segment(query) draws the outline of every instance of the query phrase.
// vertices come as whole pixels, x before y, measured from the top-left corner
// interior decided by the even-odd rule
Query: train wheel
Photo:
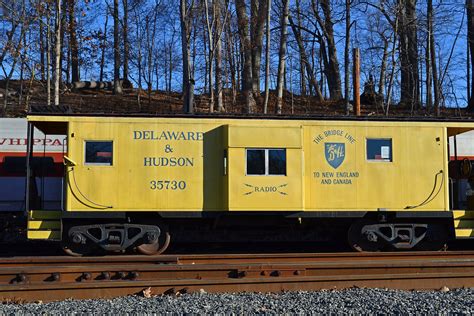
[[[363,227],[374,224],[377,222],[366,220],[360,220],[351,225],[348,231],[348,241],[350,246],[355,250],[361,252],[373,252],[385,250],[384,249],[385,244],[376,236],[371,234],[367,234],[363,233]]]
[[[151,243],[144,243],[136,247],[137,251],[142,254],[147,255],[157,255],[163,253],[168,247],[170,243],[171,237],[169,231],[164,227],[160,225],[161,233],[159,237],[157,240]]]

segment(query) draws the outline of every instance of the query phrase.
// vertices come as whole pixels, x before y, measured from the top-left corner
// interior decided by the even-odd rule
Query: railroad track
[[[254,254],[212,255],[165,255],[153,257],[147,256],[114,256],[81,258],[65,257],[17,257],[0,259],[0,299],[20,301],[52,301],[70,298],[82,299],[91,298],[107,298],[138,293],[150,287],[153,294],[172,294],[196,291],[217,292],[240,292],[244,291],[275,292],[297,290],[338,289],[356,286],[361,287],[384,287],[400,289],[438,289],[444,286],[449,288],[474,287],[474,251],[460,251],[458,252],[360,253],[314,254],[276,254],[258,255]]]

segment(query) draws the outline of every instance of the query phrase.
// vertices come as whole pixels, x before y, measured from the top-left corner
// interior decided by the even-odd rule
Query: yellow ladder
[[[454,210],[453,213],[455,233],[457,239],[465,239],[474,238],[474,210]]]
[[[28,216],[27,235],[28,239],[38,239],[57,240],[61,240],[61,211],[51,210],[32,210],[28,212]]]

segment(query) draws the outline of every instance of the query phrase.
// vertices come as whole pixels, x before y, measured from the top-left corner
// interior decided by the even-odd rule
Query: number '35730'
[[[150,189],[153,190],[185,190],[186,188],[186,183],[185,181],[171,180],[153,180],[151,181],[150,182]]]

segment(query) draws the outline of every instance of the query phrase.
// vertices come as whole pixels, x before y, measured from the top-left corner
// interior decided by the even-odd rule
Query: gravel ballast
[[[288,292],[276,294],[250,293],[222,294],[195,293],[191,294],[158,296],[147,298],[140,296],[131,296],[105,300],[68,300],[60,302],[47,303],[7,304],[0,305],[0,314],[39,314],[104,313],[113,314],[136,313],[151,313],[156,314],[171,313],[226,314],[230,313],[239,314],[260,314],[264,313],[277,314],[339,313],[364,314],[370,313],[385,314],[404,314],[408,313],[425,314],[439,313],[470,314],[474,313],[474,289],[461,289],[438,291],[402,291],[383,289],[365,289],[353,288],[345,290],[334,290],[310,292]]]

